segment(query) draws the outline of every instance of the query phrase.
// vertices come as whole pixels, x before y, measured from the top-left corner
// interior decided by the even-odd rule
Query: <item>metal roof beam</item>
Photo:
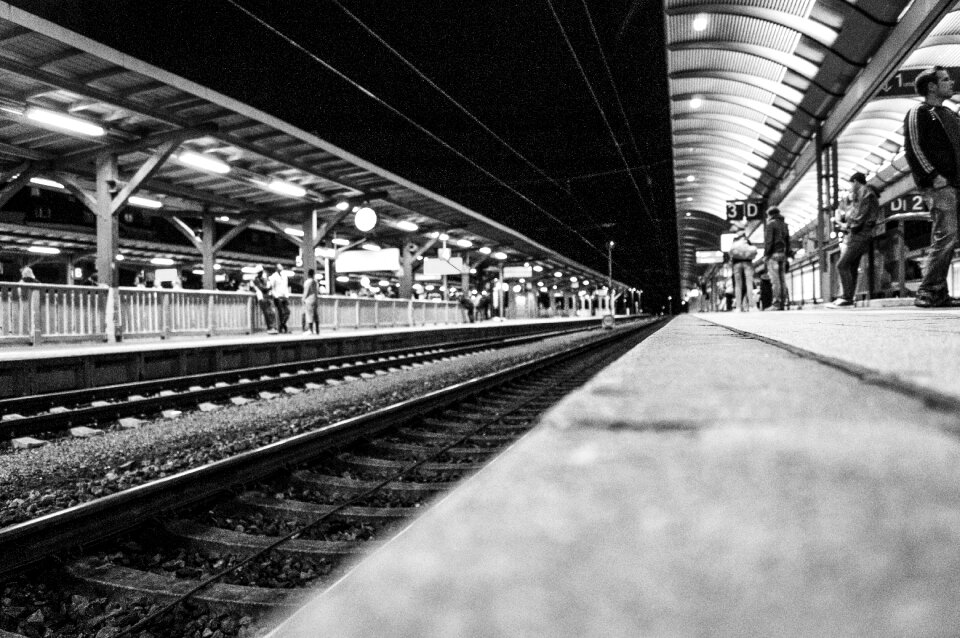
[[[846,89],[846,94],[831,111],[824,122],[822,128],[824,142],[833,142],[844,129],[876,94],[887,80],[897,71],[908,56],[918,46],[955,4],[955,0],[915,0],[894,28],[868,64]],[[778,188],[768,198],[772,204],[779,203],[814,165],[816,161],[816,144],[811,141],[806,144],[792,171],[792,177],[780,183]]]

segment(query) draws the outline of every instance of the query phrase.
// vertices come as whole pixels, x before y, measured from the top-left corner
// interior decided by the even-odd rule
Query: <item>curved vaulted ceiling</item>
[[[699,270],[692,255],[704,245],[703,225],[688,222],[705,214],[724,220],[727,200],[757,199],[780,205],[792,229],[799,229],[815,218],[817,207],[814,141],[818,129],[843,118],[842,133],[834,132],[841,176],[860,170],[872,175],[896,162],[902,142],[902,118],[912,99],[908,96],[865,103],[883,84],[873,77],[882,72],[888,77],[915,46],[918,28],[934,39],[930,46],[953,46],[960,63],[960,47],[956,47],[960,28],[949,15],[934,32],[929,13],[941,17],[954,2],[895,0],[859,0],[855,4],[842,0],[667,0],[667,45],[673,131],[675,184],[683,287],[695,287]],[[937,63],[949,65],[943,56],[918,48],[907,63],[921,69],[935,57]],[[846,93],[862,89],[868,79],[870,93],[852,104]],[[712,231],[724,231],[726,223],[712,224]],[[909,50],[884,52],[895,45]]]

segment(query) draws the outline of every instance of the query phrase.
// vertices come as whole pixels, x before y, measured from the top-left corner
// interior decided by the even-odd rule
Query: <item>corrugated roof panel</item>
[[[671,52],[668,57],[671,63],[671,72],[680,72],[692,70],[722,70],[746,74],[770,80],[778,81],[783,77],[784,69],[782,65],[742,53],[733,51],[713,50],[686,50]]]

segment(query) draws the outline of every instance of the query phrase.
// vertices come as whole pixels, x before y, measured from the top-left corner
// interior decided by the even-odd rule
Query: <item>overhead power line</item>
[[[655,230],[657,243],[663,257],[666,258],[658,223],[656,222],[644,197],[633,175],[629,170],[629,163],[622,150],[604,109],[599,99],[562,22],[551,0],[545,0],[559,28],[564,41],[584,81],[590,95],[599,113],[607,131],[622,162],[627,169],[630,180],[639,199],[641,207]]]
[[[501,185],[519,198],[571,232],[598,254],[606,258],[606,252],[591,242],[578,231],[511,186],[506,182],[442,139],[436,134],[357,82],[325,60],[320,57],[255,14],[233,0],[224,0],[228,3],[286,42],[306,55],[335,75],[420,131]]]
[[[464,114],[529,167],[542,176],[545,180],[537,180],[537,184],[547,181],[570,197],[582,214],[593,219],[589,212],[584,209],[570,188],[550,175],[516,149],[468,109],[424,73],[420,69],[376,32],[360,18],[348,9],[338,0],[329,0],[335,5],[424,81],[460,110]],[[513,180],[514,184],[525,182]]]

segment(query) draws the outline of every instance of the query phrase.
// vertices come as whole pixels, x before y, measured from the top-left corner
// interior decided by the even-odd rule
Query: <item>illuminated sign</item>
[[[722,251],[697,250],[696,253],[696,260],[698,264],[703,264],[722,263],[724,259],[724,255]]]

